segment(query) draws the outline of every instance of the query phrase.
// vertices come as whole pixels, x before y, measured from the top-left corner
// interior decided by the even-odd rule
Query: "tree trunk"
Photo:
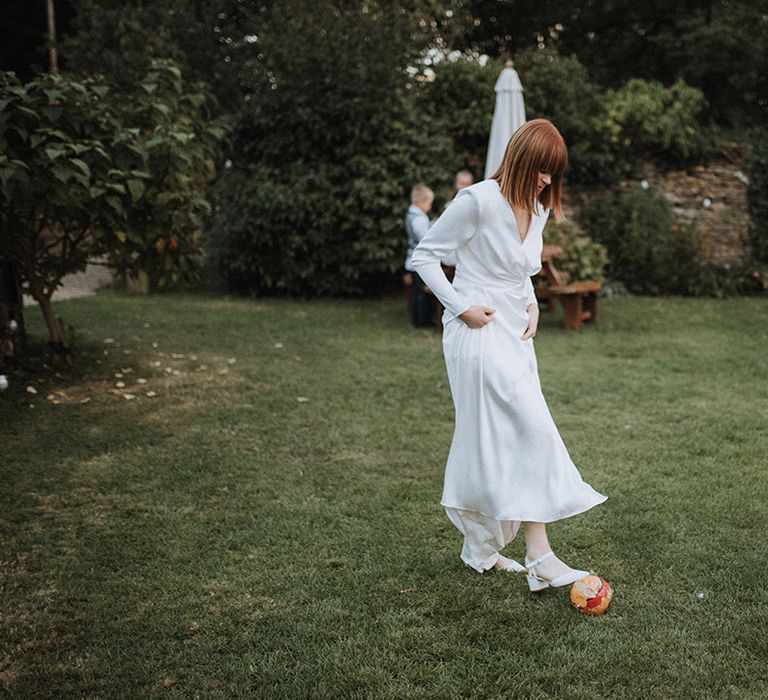
[[[50,341],[51,346],[64,347],[62,336],[59,326],[52,309],[51,296],[40,295],[35,297],[40,306],[42,314],[49,329]]]
[[[47,14],[48,36],[49,66],[50,73],[54,74],[58,74],[58,59],[56,41],[56,36],[55,13],[53,0],[47,0]]]
[[[72,359],[68,333],[65,333],[65,326],[62,318],[56,319],[53,313],[51,302],[51,295],[43,295],[36,298],[40,306],[43,315],[49,330],[50,339],[49,344],[51,361],[55,364],[63,361],[71,365]]]

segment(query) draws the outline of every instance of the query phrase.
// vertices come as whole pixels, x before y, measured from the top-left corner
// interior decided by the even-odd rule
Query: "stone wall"
[[[639,183],[660,189],[671,203],[680,221],[686,223],[695,222],[700,233],[705,254],[711,262],[720,263],[748,257],[750,253],[748,234],[749,219],[746,196],[748,180],[742,169],[739,158],[715,160],[708,164],[662,173],[649,164],[643,168],[643,178],[618,182],[619,187],[626,188]],[[564,203],[566,215],[578,221],[578,200],[583,199],[589,201],[594,197],[599,197],[605,189],[591,187],[574,190]]]

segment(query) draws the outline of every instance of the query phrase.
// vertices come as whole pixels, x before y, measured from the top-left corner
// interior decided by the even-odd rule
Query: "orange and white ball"
[[[608,607],[613,597],[613,592],[611,587],[605,579],[596,575],[590,575],[575,582],[572,587],[570,597],[572,605],[581,612],[586,614],[597,615],[602,614]]]

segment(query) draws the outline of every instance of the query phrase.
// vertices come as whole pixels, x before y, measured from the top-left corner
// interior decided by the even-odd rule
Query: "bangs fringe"
[[[507,145],[501,165],[491,177],[498,182],[502,193],[511,205],[534,214],[539,205],[554,212],[556,220],[560,221],[564,218],[561,201],[562,191],[562,181],[568,162],[567,146],[561,134],[548,119],[536,119],[527,122],[514,133]],[[551,175],[551,183],[539,194],[538,187],[540,171]]]

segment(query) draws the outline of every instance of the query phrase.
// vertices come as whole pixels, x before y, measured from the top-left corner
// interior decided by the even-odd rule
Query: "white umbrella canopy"
[[[526,120],[522,86],[518,75],[512,66],[512,62],[508,60],[495,85],[496,101],[487,152],[485,171],[485,179],[489,178],[501,164],[506,147],[512,135]]]

